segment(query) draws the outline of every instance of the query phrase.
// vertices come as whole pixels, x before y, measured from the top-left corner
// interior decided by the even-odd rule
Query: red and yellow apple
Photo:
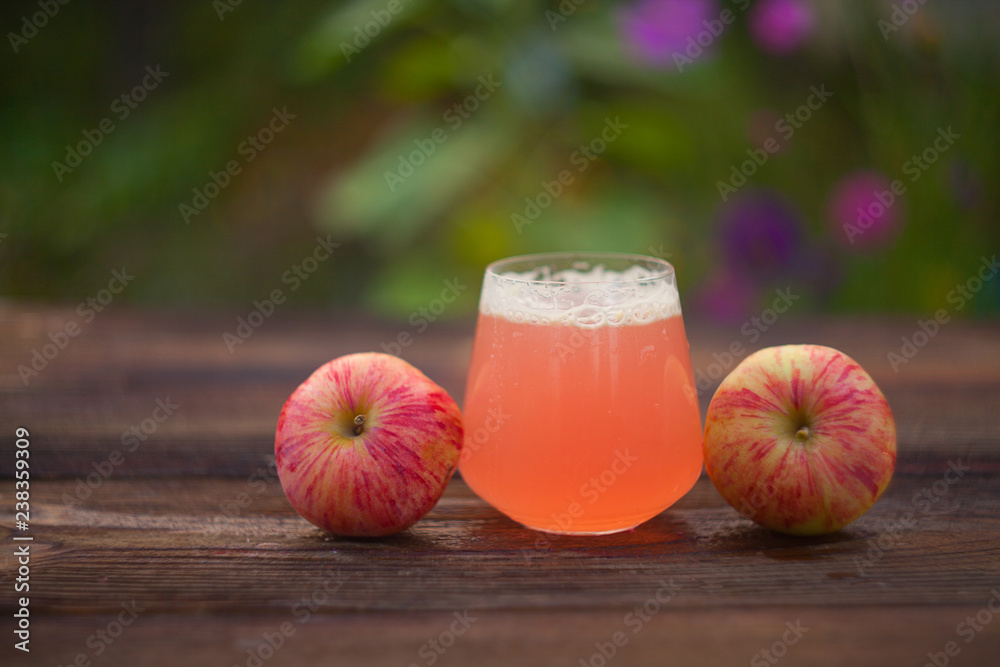
[[[291,394],[281,412],[276,430],[275,447],[276,467],[282,487],[295,510],[308,521],[333,534],[349,536],[382,536],[402,531],[424,516],[437,503],[456,467],[463,441],[462,416],[453,398],[416,368],[397,357],[379,353],[345,355],[322,366]]]
[[[885,491],[893,474],[896,457],[896,429],[888,403],[870,376],[851,358],[835,349],[816,345],[787,345],[763,349],[747,357],[723,380],[711,400],[706,419],[704,446],[706,472],[724,499],[741,514],[772,530],[795,535],[816,535],[837,531],[865,513]]]

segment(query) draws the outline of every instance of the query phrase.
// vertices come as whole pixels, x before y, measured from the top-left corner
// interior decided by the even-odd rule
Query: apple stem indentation
[[[802,426],[795,434],[795,439],[800,442],[804,442],[808,440],[810,436],[810,432],[808,426]]]
[[[353,421],[353,426],[352,430],[353,434],[357,436],[362,434],[364,430],[364,425],[366,421],[365,415],[357,415]]]

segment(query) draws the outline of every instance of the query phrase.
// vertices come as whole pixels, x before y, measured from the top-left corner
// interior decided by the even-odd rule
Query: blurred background
[[[949,305],[948,297],[1000,249],[1000,16],[993,2],[907,0],[840,3],[803,0],[548,0],[393,0],[246,2],[239,0],[68,3],[4,2],[0,163],[0,296],[74,304],[107,285],[114,269],[136,276],[118,298],[136,304],[247,309],[278,287],[295,307],[347,308],[403,320],[457,283],[468,286],[441,317],[464,317],[474,311],[484,264],[500,257],[545,250],[615,250],[657,255],[676,264],[685,307],[717,322],[739,322],[790,288],[800,312],[924,314]],[[986,280],[959,311],[961,318],[1000,314],[1000,281]]]

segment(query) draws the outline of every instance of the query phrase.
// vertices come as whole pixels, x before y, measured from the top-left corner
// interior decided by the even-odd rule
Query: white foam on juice
[[[566,269],[553,272],[546,266],[522,273],[512,272],[486,276],[480,300],[480,313],[496,315],[518,323],[571,325],[586,328],[605,326],[639,325],[681,315],[679,295],[672,277],[636,264],[623,271],[610,270],[599,264],[587,270]]]

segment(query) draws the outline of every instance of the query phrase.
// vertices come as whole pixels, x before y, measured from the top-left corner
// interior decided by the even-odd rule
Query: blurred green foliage
[[[1000,63],[998,18],[987,2],[928,3],[896,31],[883,35],[892,3],[811,3],[816,25],[800,49],[774,56],[756,40],[741,2],[718,0],[713,11],[731,10],[735,19],[692,64],[652,63],[637,55],[623,16],[635,3],[387,0],[224,4],[204,0],[174,3],[71,3],[24,43],[4,45],[0,189],[0,293],[11,297],[77,300],[105,284],[111,270],[124,265],[137,276],[124,298],[143,303],[248,305],[281,284],[282,273],[313,252],[318,235],[342,245],[291,298],[294,304],[360,308],[403,318],[438,295],[446,278],[472,285],[448,316],[474,309],[484,263],[513,254],[547,250],[615,250],[666,255],[677,267],[685,302],[714,314],[710,286],[727,277],[753,287],[730,315],[752,311],[776,287],[792,286],[804,295],[802,310],[925,313],[944,306],[947,293],[1000,248]],[[733,278],[734,250],[720,219],[752,191],[787,202],[796,231],[788,251],[796,261],[757,264]],[[858,170],[872,170],[907,183],[889,242],[851,244],[829,209],[836,183]],[[739,195],[723,203],[718,190],[781,118],[806,103],[812,86],[824,86],[834,94],[748,178]],[[961,137],[912,183],[903,168],[950,126]],[[170,74],[122,119],[113,105],[157,65]],[[94,136],[104,117],[115,125],[70,172],[57,175],[53,162],[68,164],[67,151]],[[250,160],[241,148],[250,136],[261,140],[276,108],[295,117]],[[0,10],[4,30],[19,34],[38,5],[14,1]],[[991,281],[962,313],[1000,313],[1000,281]],[[592,159],[585,151],[615,118],[625,128]],[[570,174],[548,205],[545,195],[564,171]],[[220,177],[234,160],[239,173]]]

